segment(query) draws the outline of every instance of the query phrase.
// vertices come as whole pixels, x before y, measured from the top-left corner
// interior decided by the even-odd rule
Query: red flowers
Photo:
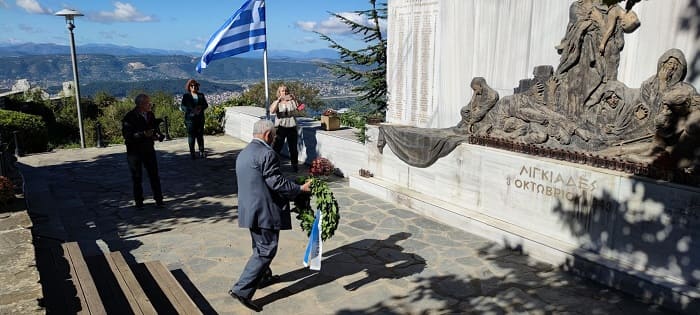
[[[322,157],[318,157],[313,160],[309,171],[312,176],[328,176],[332,174],[334,170],[334,165],[327,159]]]

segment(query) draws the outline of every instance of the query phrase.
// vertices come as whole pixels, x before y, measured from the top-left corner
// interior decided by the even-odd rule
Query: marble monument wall
[[[377,128],[370,127],[367,145],[368,169],[374,172],[374,178],[350,177],[350,186],[389,201],[407,206],[436,219],[523,251],[536,258],[567,268],[571,268],[597,280],[632,293],[657,298],[659,303],[684,312],[689,308],[700,310],[700,230],[700,189],[637,177],[624,173],[463,143],[449,154],[426,168],[411,167],[402,161],[387,147],[380,153],[376,147]],[[639,293],[642,283],[647,291]],[[627,276],[634,280],[619,280]]]
[[[388,70],[387,79],[389,94],[387,122],[420,127],[442,128],[456,125],[460,118],[459,111],[470,99],[471,91],[468,85],[473,77],[484,77],[501,96],[512,94],[520,79],[531,77],[534,67],[540,65],[558,65],[559,57],[554,47],[561,41],[567,26],[571,1],[553,0],[435,0],[429,1],[395,0],[388,3]],[[641,22],[639,30],[625,37],[625,46],[621,56],[618,79],[632,88],[640,87],[641,82],[656,72],[657,59],[669,48],[680,48],[689,60],[697,64],[700,42],[696,37],[700,23],[698,8],[695,0],[665,0],[661,1],[642,1],[634,8]],[[690,64],[689,76],[696,88],[700,87],[700,67]]]

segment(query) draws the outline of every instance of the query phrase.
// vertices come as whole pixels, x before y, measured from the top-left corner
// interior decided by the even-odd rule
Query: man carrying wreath
[[[233,297],[240,301],[246,307],[257,312],[263,309],[251,300],[257,288],[266,286],[277,281],[279,277],[274,277],[269,267],[277,251],[279,235],[279,231],[291,229],[291,218],[289,201],[294,199],[302,192],[310,192],[311,181],[299,185],[282,176],[278,154],[270,146],[275,138],[275,126],[270,120],[258,120],[253,127],[253,140],[241,151],[236,160],[236,172],[238,192],[238,215],[239,227],[248,228],[252,239],[253,254],[249,259],[239,279],[228,292]]]

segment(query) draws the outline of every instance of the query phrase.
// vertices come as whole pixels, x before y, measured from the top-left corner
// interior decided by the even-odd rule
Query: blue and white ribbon
[[[304,266],[317,271],[321,269],[322,251],[321,225],[322,223],[322,215],[320,210],[317,210],[314,222],[313,223],[312,228],[309,239],[309,242],[306,249],[303,261]]]

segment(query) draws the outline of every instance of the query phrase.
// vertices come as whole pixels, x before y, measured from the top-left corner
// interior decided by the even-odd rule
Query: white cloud
[[[21,30],[27,33],[40,33],[41,31],[41,30],[31,25],[25,24],[19,24],[18,27]]]
[[[99,34],[103,39],[107,39],[126,38],[127,36],[127,34],[116,32],[118,31],[100,31]]]
[[[95,14],[92,14],[88,17],[92,20],[99,22],[107,23],[114,22],[154,22],[158,19],[151,15],[145,15],[137,10],[132,4],[128,3],[118,2],[114,2],[115,9],[112,11],[101,11]]]
[[[30,13],[37,14],[52,14],[51,10],[48,9],[43,7],[38,1],[34,0],[16,0],[16,5],[22,8],[26,11]],[[3,5],[7,6],[6,5],[3,0]]]
[[[322,34],[330,36],[339,35],[348,35],[352,33],[350,27],[344,23],[338,18],[334,16],[330,16],[328,19],[319,22],[309,21],[297,21],[296,26],[302,30],[318,32]],[[370,24],[367,18],[354,12],[342,12],[337,14],[358,24],[370,26]]]
[[[296,26],[303,30],[308,31],[314,31],[315,28],[317,23],[316,22],[308,21],[297,21],[296,24]]]
[[[8,38],[4,40],[4,43],[11,44],[17,44],[22,43],[24,42],[16,38]]]
[[[199,37],[194,39],[188,40],[186,40],[185,43],[187,46],[192,47],[198,49],[204,49],[205,46],[208,40],[208,39],[201,37]]]
[[[300,39],[298,39],[294,42],[297,44],[308,44],[315,43],[319,39],[315,37],[303,37]]]

